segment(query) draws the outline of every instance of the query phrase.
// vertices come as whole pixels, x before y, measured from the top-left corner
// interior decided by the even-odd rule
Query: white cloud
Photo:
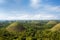
[[[37,9],[35,8],[39,8],[41,1],[42,0],[30,0],[30,5],[31,7]]]
[[[55,14],[53,15],[54,12],[60,12],[60,6],[52,6],[52,5],[46,5],[46,4],[45,5],[41,4],[42,0],[30,0],[30,6],[35,9],[38,9],[37,12],[34,15],[32,13],[30,14],[30,13],[24,12],[21,14],[21,12],[18,11],[16,12],[16,11],[13,11],[11,12],[12,14],[8,13],[6,14],[6,13],[2,13],[0,14],[0,20],[29,20],[30,19],[30,20],[44,20],[45,19],[47,20],[47,19],[57,19],[57,17],[59,17],[58,15],[56,15]],[[0,3],[5,3],[6,0],[0,0]],[[20,0],[13,0],[18,3],[20,2]],[[49,12],[53,12],[53,13],[49,13]],[[38,13],[38,11],[40,12]],[[9,15],[6,15],[9,14]],[[39,9],[38,8],[39,8]],[[35,11],[34,11],[35,12]]]
[[[56,19],[56,16],[55,15],[47,14],[36,14],[36,16],[35,14],[33,18],[43,20],[55,19]]]
[[[22,12],[16,11],[12,11],[11,13],[13,14],[7,13],[10,15],[8,15],[5,13],[1,13],[0,16],[0,20],[49,20],[54,19],[52,20],[57,19],[58,19],[58,18],[60,15],[59,16],[52,13],[50,13],[52,14],[48,13],[54,11],[55,13],[55,11],[60,12],[60,7],[58,6],[54,7],[56,6],[51,6],[45,5],[47,6],[43,6],[43,10],[46,10],[44,11],[39,11],[39,14],[37,11],[35,14],[31,14],[24,11],[25,12],[21,11]],[[49,11],[49,12],[48,12],[48,11]]]
[[[60,6],[54,6],[48,5],[44,5],[44,10],[51,11],[60,12]]]
[[[30,0],[30,6],[34,9],[38,9],[48,11],[53,12],[51,11],[60,12],[60,6],[56,6],[47,4],[43,4],[43,0]],[[49,0],[44,0],[47,1]]]
[[[35,15],[31,14],[21,14],[17,15],[15,14],[11,16],[12,15],[5,15],[5,13],[2,13],[0,16],[0,20],[46,20],[57,19],[57,16],[49,14],[43,14],[45,13],[41,14],[43,13],[39,14],[33,14]]]

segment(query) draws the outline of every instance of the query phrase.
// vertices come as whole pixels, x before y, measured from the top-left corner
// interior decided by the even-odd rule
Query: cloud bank
[[[1,19],[6,20],[50,20],[54,19],[52,20],[57,19],[58,16],[49,14],[42,13],[36,14],[32,14],[22,13],[24,14],[20,14],[16,15],[18,14],[10,15],[6,15],[4,14],[0,15],[0,21]]]
[[[0,8],[0,20],[47,20],[60,19],[59,16],[60,18],[60,6],[55,6],[47,3],[47,4],[42,1],[44,0],[29,0],[29,3],[28,2],[28,1],[25,1],[23,4],[22,1],[23,1],[25,0],[20,0],[16,1],[18,0],[13,0],[9,2],[6,0],[0,0],[0,4],[3,4],[1,3],[5,4],[7,1],[7,4],[2,6],[2,8],[0,5],[1,10]],[[22,3],[20,4],[19,5],[20,2]],[[50,0],[45,0],[48,1]],[[15,5],[10,5],[13,4]],[[27,6],[22,6],[25,5]],[[26,4],[27,2],[28,4]],[[13,3],[10,3],[11,2]],[[6,11],[3,11],[4,10]],[[1,13],[1,11],[2,11],[2,12]]]

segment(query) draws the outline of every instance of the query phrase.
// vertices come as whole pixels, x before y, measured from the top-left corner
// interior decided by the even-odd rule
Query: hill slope
[[[56,21],[50,21],[45,25],[49,25],[49,24],[53,25],[57,23]]]
[[[49,29],[56,25],[58,23],[55,21],[49,21],[48,23],[44,25],[46,29]]]
[[[51,27],[51,31],[59,31],[60,29],[60,23],[59,23],[52,28]]]
[[[22,24],[19,23],[19,22],[15,22],[11,24],[7,27],[6,26],[6,30],[10,32],[15,32],[13,31],[18,32],[23,31],[25,29]]]

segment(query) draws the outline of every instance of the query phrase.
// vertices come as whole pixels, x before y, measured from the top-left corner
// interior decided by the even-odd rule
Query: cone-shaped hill
[[[11,24],[7,27],[6,28],[7,31],[12,32],[19,32],[25,30],[25,29],[22,24],[19,23],[19,22],[15,22]]]
[[[45,28],[49,28],[49,29],[56,25],[58,23],[55,21],[49,21],[45,26],[44,24]]]
[[[51,31],[59,31],[60,29],[60,23],[59,23],[52,28],[51,27]]]
[[[55,21],[49,21],[46,25],[52,24],[51,25],[57,24],[57,22]]]

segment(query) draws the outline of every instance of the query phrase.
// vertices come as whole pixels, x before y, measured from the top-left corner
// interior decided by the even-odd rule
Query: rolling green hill
[[[59,31],[60,29],[60,23],[56,24],[52,29],[51,27],[51,31]]]
[[[49,25],[49,24],[53,25],[57,23],[56,21],[50,21],[45,25]]]
[[[11,24],[7,27],[6,28],[7,31],[12,32],[16,31],[17,32],[23,31],[25,29],[22,24],[19,23],[19,22],[15,22]]]
[[[5,22],[1,24],[4,24],[4,25],[2,25],[2,28],[0,29],[0,40],[60,40],[60,22],[55,20],[47,20],[46,22],[45,20],[41,20],[41,21],[13,21],[13,22],[12,21],[7,21],[6,23]],[[3,26],[7,24],[7,26]]]
[[[51,28],[58,23],[55,21],[48,21],[50,22],[46,22],[48,23],[44,25],[46,29],[50,29]]]

